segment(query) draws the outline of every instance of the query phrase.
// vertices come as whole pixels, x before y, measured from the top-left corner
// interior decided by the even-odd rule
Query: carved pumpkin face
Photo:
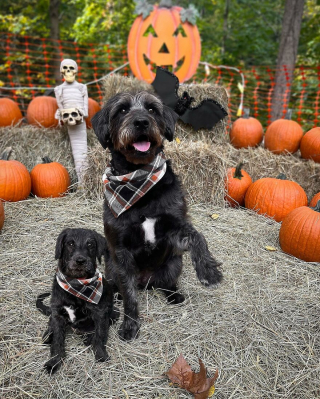
[[[156,71],[156,66],[162,66],[167,68],[177,76],[180,82],[190,79],[196,71],[200,59],[201,51],[201,45],[199,32],[196,26],[188,22],[181,23],[180,15],[181,7],[162,8],[155,5],[153,10],[147,18],[143,20],[142,16],[137,17],[130,31],[128,41],[128,55],[130,66],[134,75],[140,80],[144,80],[150,83],[154,80]]]

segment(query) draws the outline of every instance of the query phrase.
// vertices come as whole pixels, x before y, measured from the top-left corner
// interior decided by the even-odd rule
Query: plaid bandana
[[[126,175],[116,176],[112,174],[112,169],[109,163],[103,176],[103,180],[105,187],[105,191],[104,193],[109,207],[113,214],[116,218],[131,207],[134,204],[154,186],[164,176],[167,167],[164,153],[160,152],[151,163],[142,167],[142,168]]]
[[[103,289],[102,275],[97,268],[95,275],[91,278],[87,279],[78,279],[70,278],[66,276],[58,269],[56,273],[56,279],[61,288],[75,296],[88,302],[98,304],[100,299],[102,295]]]

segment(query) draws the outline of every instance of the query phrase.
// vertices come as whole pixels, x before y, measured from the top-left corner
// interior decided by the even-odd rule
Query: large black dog
[[[38,296],[36,305],[43,313],[50,316],[48,328],[44,335],[44,343],[51,345],[51,359],[45,363],[45,368],[50,374],[58,370],[65,355],[65,343],[66,329],[69,325],[81,332],[88,332],[85,342],[86,346],[91,344],[97,361],[107,361],[108,357],[105,346],[107,341],[109,325],[109,320],[116,319],[116,314],[113,309],[113,287],[102,276],[97,269],[97,258],[101,263],[101,258],[106,252],[106,241],[104,237],[92,230],[78,228],[63,230],[57,238],[55,256],[58,261],[58,269],[55,275],[51,295],[51,306],[46,306],[43,302],[44,298],[51,294],[42,294]]]
[[[177,292],[177,282],[182,270],[182,253],[190,250],[193,264],[200,282],[207,287],[222,280],[222,274],[218,267],[219,263],[210,255],[204,236],[196,231],[188,219],[186,204],[179,180],[172,170],[170,161],[166,160],[163,153],[163,139],[172,141],[175,127],[176,115],[155,96],[146,92],[133,93],[120,93],[109,100],[102,110],[93,117],[92,124],[95,132],[102,146],[110,150],[112,158],[104,176],[105,187],[104,226],[110,255],[106,267],[106,275],[116,283],[124,301],[124,319],[119,331],[120,337],[126,340],[133,339],[137,334],[140,326],[136,291],[138,287],[153,287],[162,289],[169,303],[177,304],[184,301],[184,296]]]

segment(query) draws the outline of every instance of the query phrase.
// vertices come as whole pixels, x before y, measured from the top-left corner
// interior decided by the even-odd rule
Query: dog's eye
[[[68,246],[73,247],[74,247],[74,242],[68,242]]]
[[[120,110],[121,115],[122,114],[124,114],[128,111],[124,108]]]
[[[88,248],[93,248],[94,247],[94,243],[92,242],[90,242],[87,244]]]
[[[149,108],[148,111],[150,113],[154,113],[154,109],[153,108]]]

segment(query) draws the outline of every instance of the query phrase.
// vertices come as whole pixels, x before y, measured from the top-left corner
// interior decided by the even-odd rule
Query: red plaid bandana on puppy
[[[142,168],[126,175],[117,176],[113,175],[111,165],[108,165],[104,175],[103,176],[103,181],[105,185],[105,191],[104,193],[109,207],[113,214],[116,218],[128,209],[152,188],[164,175],[166,171],[166,160],[163,152],[160,152],[151,163],[142,167]]]
[[[98,304],[100,299],[102,295],[103,289],[102,275],[97,268],[95,275],[91,278],[87,279],[80,279],[70,278],[66,276],[58,269],[56,273],[56,279],[61,288],[75,296],[88,302]]]

